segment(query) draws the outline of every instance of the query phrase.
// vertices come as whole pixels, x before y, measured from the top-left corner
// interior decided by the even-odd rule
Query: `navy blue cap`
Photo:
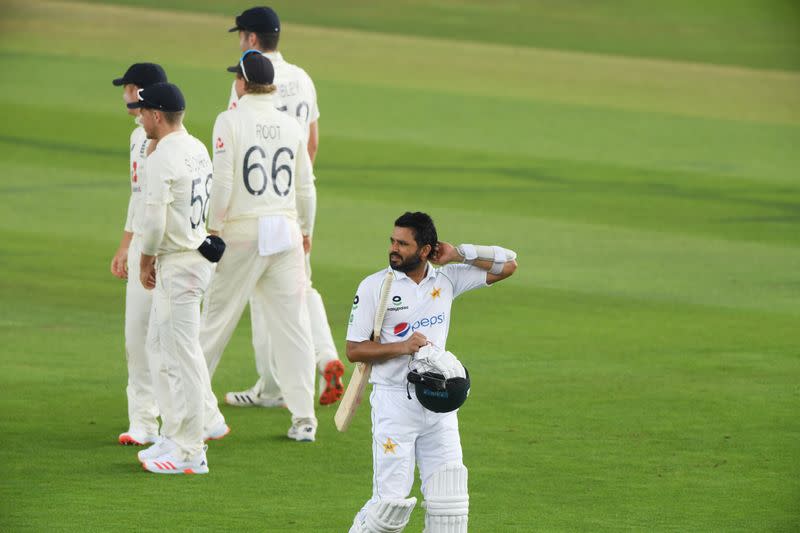
[[[133,84],[143,88],[158,83],[167,82],[167,76],[164,70],[160,65],[152,63],[135,63],[129,67],[123,76],[112,81],[113,85],[120,86],[127,84]]]
[[[272,84],[274,80],[274,68],[270,60],[266,57],[258,50],[251,49],[244,52],[238,64],[227,68],[227,71],[237,73],[242,75],[246,81],[258,84]]]
[[[133,103],[128,103],[127,108],[132,109],[140,108],[153,109],[168,112],[184,111],[185,107],[185,100],[180,90],[176,85],[164,82],[155,84],[138,91],[138,101]]]
[[[258,33],[280,33],[280,21],[276,12],[272,9],[268,7],[254,7],[244,11],[241,15],[237,16],[235,20],[236,26],[230,29],[229,32],[242,31],[246,31]]]

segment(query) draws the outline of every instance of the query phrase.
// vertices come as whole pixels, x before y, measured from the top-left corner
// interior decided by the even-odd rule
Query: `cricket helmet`
[[[468,371],[464,366],[465,377],[457,377],[445,378],[443,374],[435,372],[413,370],[407,374],[408,383],[414,386],[416,396],[421,405],[431,411],[439,413],[451,412],[461,407],[468,397],[470,390],[470,380]]]

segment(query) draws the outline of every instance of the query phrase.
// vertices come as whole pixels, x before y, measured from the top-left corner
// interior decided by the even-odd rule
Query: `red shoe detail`
[[[343,384],[341,379],[344,374],[344,366],[338,359],[328,362],[322,375],[326,382],[326,386],[319,400],[320,405],[330,405],[340,400],[344,392]]]
[[[137,441],[131,437],[129,433],[124,433],[119,436],[118,442],[122,445],[127,445],[142,446],[146,444],[138,441]]]
[[[191,469],[186,469],[182,472],[185,474],[194,474],[195,472]]]

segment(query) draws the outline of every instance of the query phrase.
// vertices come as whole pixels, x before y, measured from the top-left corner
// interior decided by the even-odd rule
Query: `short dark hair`
[[[250,32],[255,33],[259,47],[262,51],[273,51],[277,50],[279,41],[280,33],[264,33]]]
[[[402,227],[411,229],[415,240],[420,248],[427,244],[431,246],[431,254],[435,250],[438,242],[438,237],[436,228],[432,219],[428,214],[421,212],[406,212],[393,223],[397,227]]]
[[[172,126],[180,124],[183,118],[184,111],[177,111],[173,112],[161,111],[162,115],[163,115],[166,122]]]

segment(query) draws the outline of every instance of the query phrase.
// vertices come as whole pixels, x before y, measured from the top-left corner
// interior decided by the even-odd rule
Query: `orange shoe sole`
[[[320,397],[319,401],[320,405],[330,405],[340,400],[344,392],[344,387],[342,381],[345,369],[343,364],[338,359],[331,361],[327,364],[323,373],[323,377],[326,382],[326,387]]]

